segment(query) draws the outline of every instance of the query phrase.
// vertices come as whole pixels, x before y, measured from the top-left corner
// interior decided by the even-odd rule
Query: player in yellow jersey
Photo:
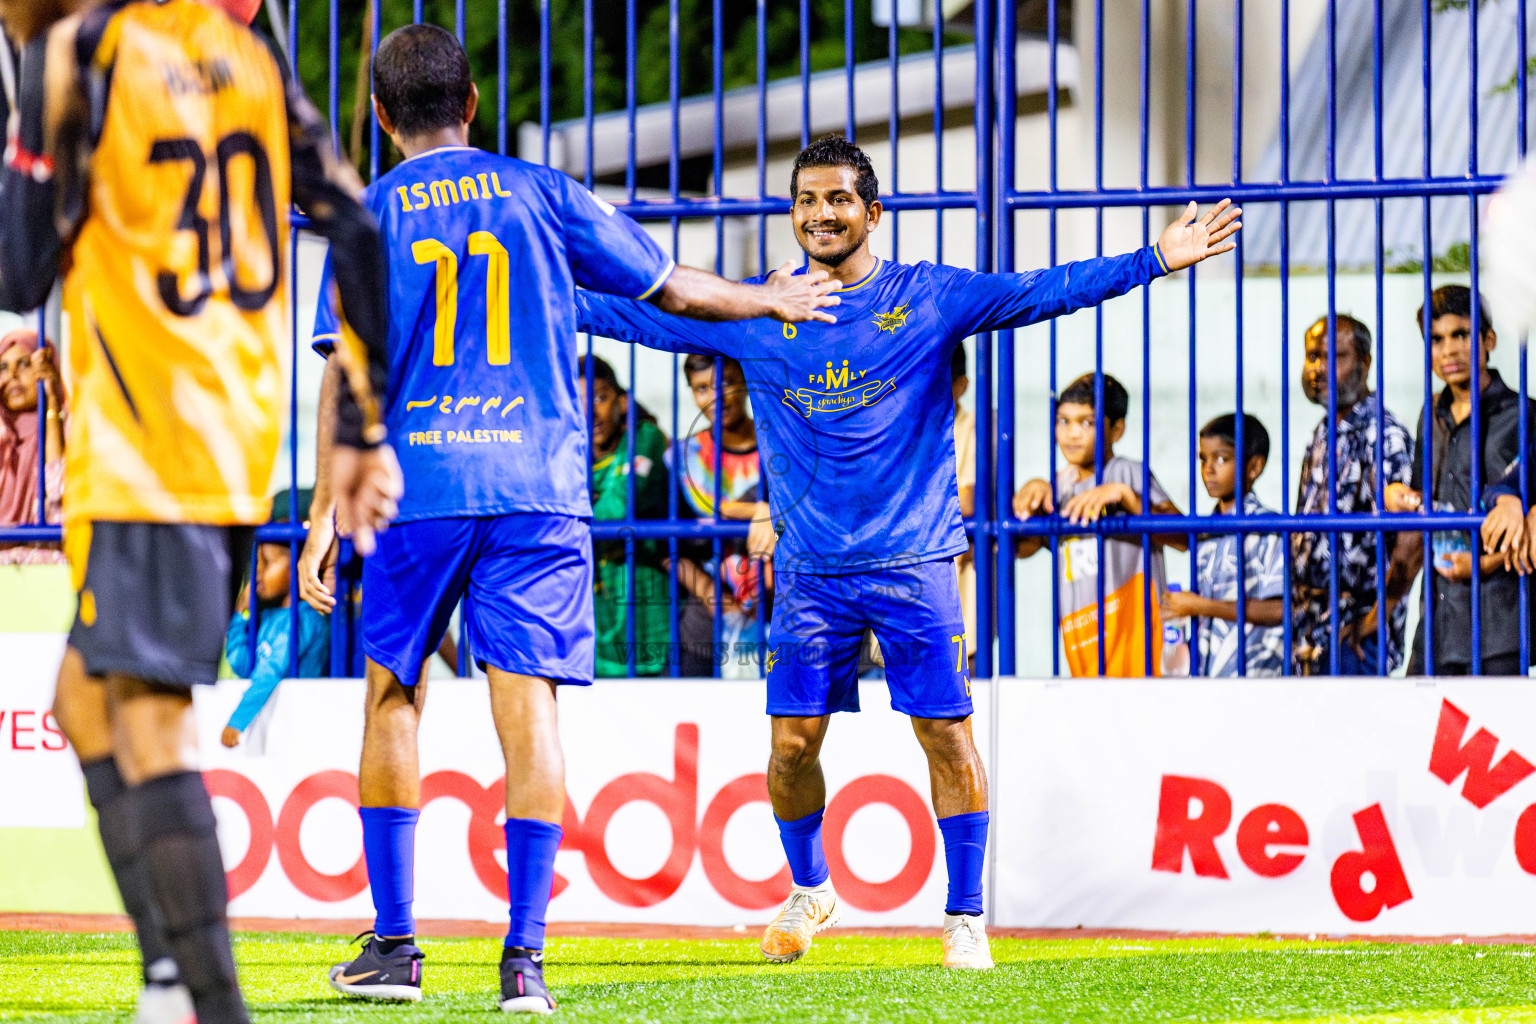
[[[242,1024],[248,1019],[236,979],[226,920],[227,893],[211,804],[197,767],[191,686],[215,680],[223,637],[255,526],[266,519],[288,377],[288,212],[294,201],[346,259],[336,260],[345,367],[332,478],[365,550],[400,496],[399,479],[372,397],[384,385],[382,258],[375,221],[357,202],[360,182],[333,159],[328,131],[265,43],[227,12],[250,16],[252,0],[62,0],[0,0],[0,15],[20,52],[0,47],[7,135],[0,185],[0,306],[21,312],[43,303],[62,267],[72,396],[65,490],[65,540],[80,601],[58,683],[55,714],[79,755],[109,861],[139,935],[146,971],[139,1020]]]

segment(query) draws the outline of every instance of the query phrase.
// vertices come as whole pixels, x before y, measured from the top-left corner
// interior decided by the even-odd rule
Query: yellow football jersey
[[[106,520],[248,524],[265,522],[288,391],[289,127],[282,74],[270,50],[252,32],[197,0],[138,1],[115,6],[74,40],[79,85],[90,107],[79,226],[66,257],[64,300],[68,321],[68,369],[72,407],[66,438],[65,521]]]

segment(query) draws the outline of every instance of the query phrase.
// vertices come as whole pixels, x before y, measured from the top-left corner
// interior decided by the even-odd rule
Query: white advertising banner
[[[64,651],[65,637],[58,633],[0,633],[0,827],[57,828],[82,828],[87,821],[84,785],[76,760],[51,712],[58,667]]]
[[[1530,680],[1114,680],[1067,682],[1004,681],[1000,694],[1001,736],[995,786],[997,870],[995,920],[1008,925],[1379,934],[1530,933],[1536,920],[1536,691]]]
[[[1536,909],[1536,686],[1525,680],[1006,680],[997,682],[998,750],[988,751],[990,687],[978,685],[976,735],[993,770],[991,918],[997,926],[1391,934],[1530,933]],[[769,744],[761,682],[618,680],[560,693],[568,798],[551,920],[731,925],[764,921],[789,886],[762,775]],[[363,691],[361,681],[285,681],[265,722],[232,751],[217,739],[245,684],[199,688],[197,708],[206,776],[216,804],[236,915],[274,917],[371,917],[356,808]],[[881,683],[862,686],[863,714],[835,716],[823,753],[829,800],[823,839],[849,925],[934,925],[943,906],[943,850],[931,813],[926,765],[906,719],[890,711]],[[433,680],[422,723],[423,813],[417,835],[417,916],[497,921],[505,914],[502,763],[484,682]],[[0,827],[81,828],[86,807],[78,771],[48,711],[61,637],[14,634],[2,639],[7,675],[0,716]]]
[[[643,680],[560,690],[568,800],[550,920],[727,924],[764,921],[788,892],[789,876],[765,793],[769,734],[761,682]],[[236,916],[371,917],[356,805],[364,691],[359,681],[288,681],[279,688],[262,755],[220,747],[218,737],[244,686],[236,682],[198,691],[198,714],[205,768],[217,810]],[[850,925],[935,925],[942,913],[945,888],[942,849],[930,807],[927,766],[907,719],[890,711],[883,685],[870,684],[862,690],[864,714],[838,716],[822,751],[829,798],[824,831],[827,858]],[[504,771],[484,681],[436,680],[430,684],[420,736],[423,811],[417,834],[417,917],[496,920],[505,916]]]

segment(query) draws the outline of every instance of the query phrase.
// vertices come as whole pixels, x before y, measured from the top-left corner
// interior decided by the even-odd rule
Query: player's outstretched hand
[[[824,270],[808,270],[803,274],[794,274],[795,265],[794,261],[786,261],[770,274],[762,286],[773,309],[772,317],[780,321],[794,323],[814,320],[830,323],[836,323],[836,317],[825,309],[841,304],[840,298],[834,293],[840,285]]]
[[[330,614],[334,609],[336,602],[333,588],[327,577],[337,555],[337,532],[333,511],[327,510],[322,514],[312,516],[308,535],[298,561],[298,585],[300,598],[321,614]]]
[[[395,453],[387,444],[364,450],[339,444],[333,449],[331,481],[336,502],[338,520],[352,526],[352,539],[357,552],[366,557],[375,551],[375,534],[386,529],[398,511],[398,501],[403,493],[403,479]]]
[[[1223,199],[1204,214],[1197,216],[1197,204],[1191,200],[1181,217],[1168,227],[1158,239],[1158,248],[1170,271],[1182,269],[1210,257],[1232,250],[1236,243],[1229,238],[1243,227],[1240,220],[1241,208],[1231,206],[1231,200]]]

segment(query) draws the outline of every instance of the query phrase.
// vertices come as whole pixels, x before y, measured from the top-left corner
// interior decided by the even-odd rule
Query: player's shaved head
[[[398,134],[407,138],[463,124],[473,84],[467,56],[455,36],[440,27],[414,23],[391,32],[380,44],[373,58],[373,92]]]

